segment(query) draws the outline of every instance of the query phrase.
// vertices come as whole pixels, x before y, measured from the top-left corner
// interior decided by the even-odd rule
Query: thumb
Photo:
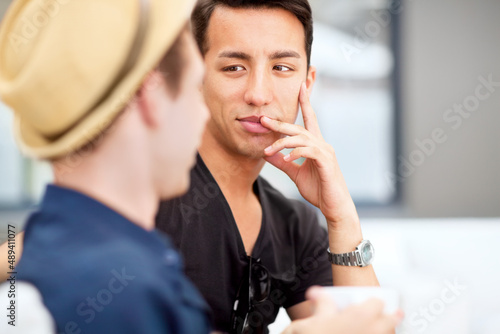
[[[337,313],[338,311],[337,307],[333,299],[326,291],[326,290],[320,287],[312,287],[306,292],[306,297],[312,302],[314,315],[326,315],[328,316]]]
[[[307,319],[301,319],[299,320],[295,320],[291,322],[291,324],[280,334],[291,334],[306,333],[307,325]]]

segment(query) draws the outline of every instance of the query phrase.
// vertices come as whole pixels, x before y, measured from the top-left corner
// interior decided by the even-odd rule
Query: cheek
[[[282,106],[284,114],[283,116],[285,121],[289,123],[294,123],[296,119],[298,113],[299,99],[300,86],[302,82],[292,82],[281,86],[276,96],[278,96],[280,101],[280,105]]]
[[[220,103],[221,98],[219,97],[220,93],[221,92],[217,90],[217,85],[215,84],[211,81],[206,80],[203,84],[203,87],[202,92],[205,102],[208,107],[210,111],[215,110]]]
[[[230,113],[237,110],[234,105],[243,102],[241,91],[241,89],[236,81],[224,80],[214,81],[206,81],[203,86],[203,94],[207,106],[213,119],[226,118]]]

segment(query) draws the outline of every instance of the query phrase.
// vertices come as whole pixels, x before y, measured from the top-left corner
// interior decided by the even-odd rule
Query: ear
[[[308,96],[310,96],[312,91],[313,86],[316,80],[316,69],[314,66],[310,66],[308,70],[306,81],[306,85]]]
[[[163,114],[162,109],[162,94],[166,94],[165,84],[162,75],[157,71],[153,71],[146,77],[137,94],[137,105],[141,118],[147,127],[153,128],[157,128],[161,122]]]

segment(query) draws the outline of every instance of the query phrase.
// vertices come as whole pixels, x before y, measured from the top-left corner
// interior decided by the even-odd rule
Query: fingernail
[[[291,157],[289,153],[288,155],[284,156],[284,158],[282,158],[286,161],[289,161]]]
[[[272,150],[272,146],[268,146],[270,147],[267,147],[264,151],[267,153],[271,151]]]
[[[269,120],[269,118],[265,116],[263,116],[260,118],[260,122],[262,122],[262,120],[266,120],[265,121]]]

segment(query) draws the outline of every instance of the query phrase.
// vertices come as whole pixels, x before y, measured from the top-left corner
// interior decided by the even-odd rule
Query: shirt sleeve
[[[319,225],[318,217],[314,209],[308,207],[305,203],[297,202],[298,210],[298,220],[294,231],[295,244],[297,244],[294,277],[292,283],[288,284],[286,300],[283,307],[288,308],[306,300],[305,294],[308,288],[312,286],[332,286],[333,284],[331,263],[327,259],[328,237],[326,229]]]
[[[15,283],[15,289],[11,289],[9,281],[0,285],[0,297],[1,305],[9,306],[6,319],[2,319],[0,323],[0,333],[13,333],[36,334],[52,334],[56,332],[55,323],[50,313],[43,303],[41,295],[37,288],[31,284],[21,281]]]

